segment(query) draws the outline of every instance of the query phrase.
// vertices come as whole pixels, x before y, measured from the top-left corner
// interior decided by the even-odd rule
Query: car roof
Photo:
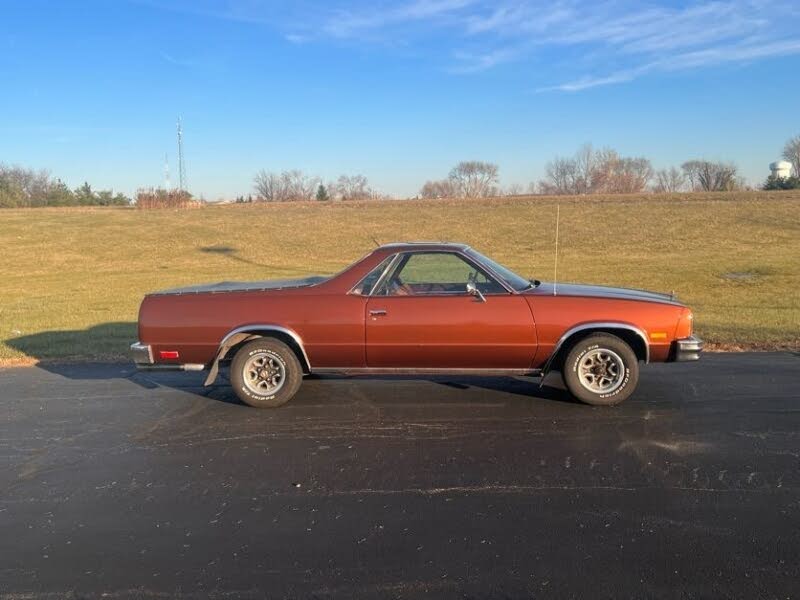
[[[462,251],[468,249],[469,245],[461,243],[446,242],[438,241],[415,241],[411,242],[397,242],[384,244],[379,247],[380,250],[387,250],[395,252],[417,251],[424,250],[447,250]]]

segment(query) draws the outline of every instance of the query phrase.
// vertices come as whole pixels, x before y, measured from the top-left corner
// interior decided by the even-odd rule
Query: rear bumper
[[[130,356],[134,363],[139,367],[146,367],[154,364],[153,355],[151,346],[137,342],[136,342],[130,346]]]
[[[141,370],[156,371],[201,371],[206,368],[204,364],[182,363],[167,363],[169,362],[156,363],[154,359],[152,347],[138,341],[130,346],[130,355],[137,368]]]
[[[703,350],[703,342],[700,338],[693,336],[680,339],[674,341],[671,353],[671,360],[675,362],[680,362],[695,361],[700,359],[700,355]]]

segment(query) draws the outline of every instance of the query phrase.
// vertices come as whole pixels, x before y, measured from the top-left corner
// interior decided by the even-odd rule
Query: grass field
[[[114,359],[124,357],[128,344],[134,339],[138,303],[147,291],[186,284],[241,279],[245,280],[334,273],[371,249],[374,241],[443,240],[467,242],[524,275],[552,280],[556,203],[561,205],[559,279],[675,292],[695,309],[697,333],[713,344],[761,348],[800,348],[800,192],[756,193],[594,198],[523,198],[481,201],[406,201],[325,204],[233,205],[178,211],[139,211],[131,209],[36,209],[0,211],[0,361],[7,363],[35,359]]]

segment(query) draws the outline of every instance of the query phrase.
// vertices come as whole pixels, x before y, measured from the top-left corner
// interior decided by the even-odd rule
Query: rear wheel
[[[239,349],[232,361],[230,371],[230,381],[235,393],[244,403],[257,408],[274,408],[286,403],[297,393],[302,381],[302,367],[294,352],[285,343],[273,338],[266,337],[250,341]]]
[[[626,342],[612,334],[593,334],[576,342],[567,354],[562,371],[565,384],[571,394],[586,404],[607,406],[620,403],[629,397],[634,391],[638,382],[639,370],[638,360],[634,352]]]

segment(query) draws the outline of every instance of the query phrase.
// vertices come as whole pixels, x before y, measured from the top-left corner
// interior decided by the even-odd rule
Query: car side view
[[[545,375],[553,369],[561,372],[567,389],[575,398],[592,405],[614,405],[628,398],[637,386],[640,363],[698,360],[704,344],[693,333],[693,312],[670,295],[630,289],[529,281],[464,244],[416,242],[383,245],[335,276],[249,283],[222,283],[169,290],[146,295],[139,310],[138,341],[130,347],[135,363],[143,369],[209,370],[205,385],[215,382],[221,365],[229,366],[231,386],[242,401],[254,407],[276,407],[285,404],[298,392],[304,375],[334,373],[357,375]]]

